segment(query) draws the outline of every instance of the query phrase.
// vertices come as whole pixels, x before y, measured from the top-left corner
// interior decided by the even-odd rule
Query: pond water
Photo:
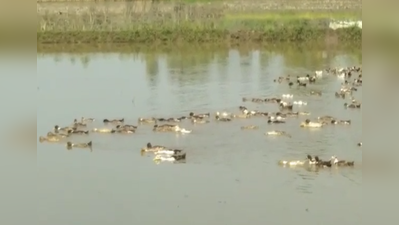
[[[137,125],[138,117],[175,117],[187,115],[192,111],[199,113],[222,111],[238,112],[238,106],[243,105],[251,109],[274,112],[279,108],[274,104],[242,103],[242,97],[279,97],[283,94],[293,94],[295,100],[308,101],[308,106],[294,106],[296,111],[311,111],[309,118],[326,115],[352,120],[352,126],[330,126],[317,130],[300,129],[299,123],[308,117],[288,118],[286,124],[268,125],[265,118],[238,119],[229,123],[213,122],[201,125],[193,125],[188,121],[181,122],[181,127],[194,130],[191,134],[181,135],[166,133],[153,133],[150,125],[140,125],[136,134],[130,135],[91,134],[73,137],[74,142],[93,141],[93,151],[75,149],[68,152],[64,144],[37,143],[37,152],[39,200],[37,207],[40,224],[74,225],[145,224],[220,224],[241,225],[246,223],[284,225],[292,223],[311,224],[321,221],[325,224],[357,224],[361,222],[362,173],[361,167],[362,153],[356,143],[362,141],[362,111],[344,109],[343,104],[350,100],[336,99],[333,93],[339,89],[342,80],[333,76],[326,76],[306,88],[289,88],[286,83],[279,84],[272,81],[279,76],[289,74],[293,76],[306,74],[327,67],[361,65],[361,57],[350,50],[297,49],[293,46],[290,50],[262,50],[240,51],[232,49],[224,52],[204,52],[125,54],[113,53],[76,55],[72,54],[41,54],[37,56],[37,137],[44,135],[55,125],[69,126],[74,118],[93,117],[97,119],[89,128],[104,126],[101,121],[106,118],[125,118],[125,123]],[[324,169],[317,171],[287,168],[277,165],[277,161],[283,159],[303,159],[307,154],[318,155],[325,159],[333,155],[343,158],[355,160],[357,164],[354,168]],[[147,142],[183,149],[187,152],[187,161],[183,164],[162,163],[157,166],[150,156],[140,156],[140,150]],[[265,136],[265,132],[273,129],[284,130],[291,134],[292,138],[273,138]],[[246,125],[259,125],[259,130],[242,131],[240,127]],[[322,97],[308,95],[310,90],[322,91]],[[360,87],[355,94],[356,99],[362,101],[362,92]]]

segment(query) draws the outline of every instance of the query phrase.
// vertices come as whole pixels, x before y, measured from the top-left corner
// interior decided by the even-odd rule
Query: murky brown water
[[[137,118],[151,116],[168,117],[186,115],[190,112],[238,111],[237,106],[243,105],[264,111],[277,111],[276,106],[241,102],[241,97],[276,96],[291,92],[295,99],[307,101],[308,106],[303,106],[298,110],[312,112],[311,118],[324,115],[331,115],[352,120],[352,126],[331,126],[318,130],[305,130],[299,128],[300,119],[289,119],[286,124],[268,125],[264,117],[223,123],[214,122],[204,125],[193,125],[187,121],[182,123],[183,127],[194,130],[192,134],[182,135],[163,133],[153,133],[150,126],[141,125],[135,135],[109,135],[91,134],[86,137],[75,137],[76,141],[93,141],[93,152],[82,150],[67,151],[64,144],[38,144],[37,164],[39,169],[39,202],[37,206],[40,224],[74,225],[145,224],[220,224],[241,225],[245,223],[284,225],[292,223],[309,224],[357,224],[361,222],[362,173],[361,168],[343,169],[328,169],[312,172],[302,169],[288,169],[277,166],[277,160],[303,158],[308,154],[316,154],[328,159],[332,155],[354,160],[361,164],[362,152],[355,144],[361,140],[362,130],[362,114],[360,110],[345,110],[343,106],[344,100],[335,98],[334,93],[340,86],[340,80],[335,77],[325,77],[315,84],[305,89],[290,88],[286,85],[273,83],[274,79],[283,74],[301,75],[329,66],[345,66],[361,64],[360,58],[349,51],[325,52],[321,49],[311,49],[304,52],[287,52],[253,51],[244,55],[232,49],[227,56],[209,53],[206,57],[194,54],[180,55],[139,55],[95,54],[82,57],[65,54],[37,56],[38,93],[37,110],[37,136],[44,135],[55,125],[69,125],[74,118],[93,117],[99,120],[92,127],[102,127],[101,119],[124,117],[127,124],[137,124]],[[186,150],[188,159],[186,164],[163,163],[156,166],[150,158],[140,156],[139,151],[147,142],[179,148]],[[273,129],[285,130],[292,134],[292,138],[268,138],[262,133]],[[260,125],[260,131],[241,131],[240,126]],[[308,96],[309,89],[323,91],[323,97]],[[361,102],[362,93],[360,88],[355,95]]]

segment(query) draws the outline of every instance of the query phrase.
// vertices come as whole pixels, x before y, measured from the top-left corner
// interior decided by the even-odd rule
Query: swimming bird
[[[285,122],[284,120],[274,120],[268,119],[267,123],[269,124],[274,123],[278,124],[282,123],[286,123]]]
[[[332,156],[331,158],[332,164],[339,166],[352,166],[350,167],[354,166],[355,161],[354,163],[354,161],[338,160],[339,159],[335,156]]]
[[[118,125],[117,124],[116,129],[125,129],[134,130],[138,128],[137,126],[131,125]]]
[[[298,105],[307,105],[308,103],[304,101],[300,101],[302,100],[298,101],[294,101],[293,104]]]
[[[277,162],[279,163],[277,164],[284,166],[303,166],[305,163],[305,161],[301,161],[297,160],[289,161],[285,160],[281,160]]]
[[[166,124],[161,125],[155,124],[153,128],[153,131],[164,132],[173,132],[171,131],[175,132],[180,130],[180,127],[178,125]]]
[[[259,126],[251,125],[247,125],[249,126],[243,126],[242,125],[241,130],[254,130],[259,129]]]
[[[316,128],[319,128],[323,126],[323,124],[318,122],[312,122],[308,119],[306,119],[304,123],[303,121],[300,125],[300,127]]]
[[[218,115],[217,114],[215,118],[217,121],[225,122],[229,122],[232,120],[229,118],[225,117],[221,117]]]
[[[54,132],[57,133],[60,131],[67,132],[73,129],[74,128],[69,126],[65,127],[61,127],[57,125],[55,125],[54,128]]]
[[[307,155],[307,157],[309,165],[315,165],[317,163],[316,159],[311,156],[312,155]]]
[[[89,118],[81,117],[81,123],[93,122],[96,120],[93,118]]]
[[[315,71],[315,76],[319,78],[321,78],[323,75],[323,71],[321,70],[319,71]]]
[[[56,137],[55,136],[47,137],[40,136],[39,139],[39,141],[40,143],[45,142],[57,142],[61,141],[62,138]]]
[[[66,143],[67,148],[91,148],[92,146],[92,141],[91,141],[87,143],[77,143],[67,142],[67,145]]]
[[[295,96],[292,94],[284,94],[283,93],[282,98],[292,98]]]
[[[333,120],[332,119],[331,124],[338,125],[349,125],[351,124],[351,120]]]
[[[164,155],[177,155],[182,153],[183,151],[184,150],[176,149],[162,149],[164,150],[155,151],[154,154],[159,155],[163,154]]]
[[[153,160],[157,163],[159,163],[163,161],[174,162],[181,161],[186,159],[186,153],[185,153],[181,155],[174,155],[168,156],[156,155]]]
[[[141,154],[143,154],[147,152],[155,152],[163,150],[166,150],[167,148],[167,147],[159,145],[153,145],[149,142],[148,142],[145,147],[141,149]]]
[[[311,90],[309,93],[310,95],[321,96],[322,96],[322,92],[320,91]]]
[[[94,128],[93,127],[92,132],[99,133],[114,133],[117,131],[113,129],[103,128]]]
[[[356,145],[360,147],[362,146],[362,142],[360,142]]]
[[[332,165],[332,164],[331,160],[327,161],[325,161],[321,160],[318,156],[315,156],[316,163],[315,165],[319,167],[331,167]]]
[[[199,119],[193,119],[190,121],[194,124],[205,124],[211,122],[209,120],[203,119],[197,118]]]
[[[156,123],[157,121],[157,119],[155,118],[138,118],[138,122],[141,123],[147,123],[145,124]]]
[[[124,118],[120,119],[105,119],[104,118],[103,123],[110,123],[119,124],[124,123]]]
[[[81,127],[86,127],[87,125],[87,124],[82,122],[78,122],[77,119],[74,119],[74,121],[73,125],[76,127],[80,126]]]
[[[60,139],[69,137],[69,134],[65,134],[57,133],[48,132],[47,135],[47,137],[53,137],[60,138]]]
[[[269,131],[265,133],[265,135],[272,136],[285,136],[291,138],[291,135],[284,131],[272,130],[273,131]]]
[[[70,130],[69,129],[68,134],[89,134],[89,131],[73,129],[74,130]]]
[[[196,113],[190,112],[189,115],[189,117],[197,119],[209,118],[210,117],[210,113],[194,114]]]

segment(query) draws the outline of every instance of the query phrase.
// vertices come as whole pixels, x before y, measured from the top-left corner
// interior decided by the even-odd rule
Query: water
[[[352,120],[352,126],[331,126],[318,130],[299,129],[299,123],[307,117],[288,119],[287,124],[267,125],[265,118],[258,118],[234,121],[230,123],[213,123],[202,125],[193,125],[187,121],[182,123],[183,127],[194,130],[192,134],[184,135],[151,132],[151,126],[141,125],[135,135],[116,135],[92,134],[88,136],[73,138],[75,142],[93,141],[93,151],[77,150],[67,151],[64,144],[38,143],[39,201],[37,208],[40,224],[77,225],[98,224],[223,224],[240,225],[246,223],[284,225],[291,223],[318,224],[320,220],[325,224],[355,224],[361,221],[362,174],[361,167],[362,151],[355,144],[361,141],[362,127],[362,114],[360,110],[344,110],[343,105],[345,100],[335,98],[334,93],[340,86],[340,81],[335,77],[326,77],[308,88],[288,89],[288,85],[273,83],[274,78],[284,74],[301,75],[330,66],[348,66],[361,64],[360,58],[350,51],[325,51],[321,49],[312,49],[304,51],[256,51],[240,52],[231,49],[227,54],[212,53],[156,54],[138,54],[122,55],[111,53],[80,56],[65,54],[44,54],[37,57],[38,94],[37,109],[37,136],[44,135],[55,125],[69,125],[74,118],[93,117],[99,119],[90,127],[103,127],[101,120],[105,118],[125,118],[126,124],[137,124],[137,117],[175,117],[185,115],[192,111],[198,113],[212,112],[225,110],[237,112],[239,104],[264,111],[278,111],[274,104],[241,103],[242,97],[279,96],[284,93],[293,93],[295,99],[307,101],[309,106],[303,106],[298,110],[311,112],[311,117],[330,115]],[[324,158],[336,155],[342,158],[355,160],[360,166],[349,169],[324,169],[316,172],[303,169],[289,169],[278,166],[277,161],[281,159],[303,159],[307,154],[316,154]],[[186,150],[188,159],[186,164],[163,163],[156,166],[150,157],[141,157],[139,151],[147,142],[174,147]],[[262,133],[273,129],[286,130],[293,138],[268,138]],[[261,129],[252,131],[240,131],[242,125],[259,125]],[[323,90],[323,97],[308,96],[310,90]],[[354,96],[361,101],[362,94],[360,89]]]

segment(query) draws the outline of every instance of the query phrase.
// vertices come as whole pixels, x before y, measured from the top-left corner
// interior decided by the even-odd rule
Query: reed
[[[294,42],[313,41],[323,39],[334,39],[344,41],[361,41],[362,33],[361,29],[355,28],[340,29],[335,31],[330,30],[328,26],[331,20],[361,19],[361,11],[344,11],[340,12],[320,11],[313,12],[305,11],[271,11],[260,13],[236,12],[225,10],[218,5],[175,5],[171,7],[161,7],[153,4],[146,10],[135,8],[135,4],[128,4],[117,12],[110,8],[99,8],[93,7],[78,11],[66,11],[62,12],[46,11],[37,14],[37,43],[167,43],[186,42],[190,43],[225,42],[233,43],[240,42],[273,42],[277,41]]]

